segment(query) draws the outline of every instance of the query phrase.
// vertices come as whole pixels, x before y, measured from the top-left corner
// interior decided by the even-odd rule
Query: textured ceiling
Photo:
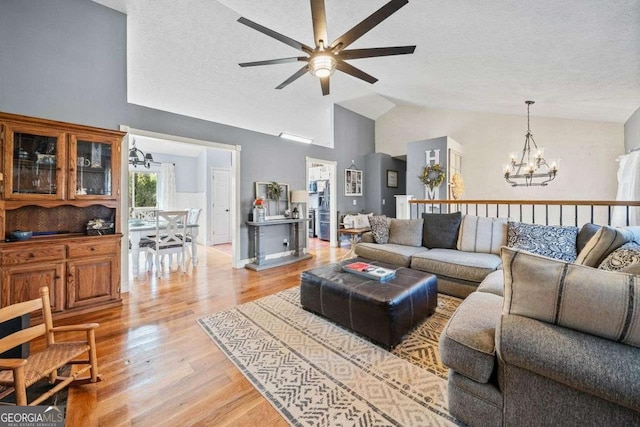
[[[531,116],[558,117],[624,123],[640,104],[640,1],[538,0],[532,3],[518,0],[413,0],[350,47],[357,48],[417,44],[416,54],[382,58],[352,60],[351,64],[380,79],[374,86],[338,72],[331,79],[331,95],[323,97],[317,79],[307,74],[282,90],[274,89],[301,66],[294,63],[240,69],[237,63],[299,55],[298,51],[236,22],[240,15],[309,45],[314,45],[309,2],[301,0],[186,0],[93,0],[128,14],[128,102],[277,135],[282,131],[312,138],[316,144],[331,146],[331,107],[334,102],[374,119],[397,105],[404,105],[525,115],[524,99],[536,100]],[[326,0],[329,40],[333,40],[386,3],[386,0]]]

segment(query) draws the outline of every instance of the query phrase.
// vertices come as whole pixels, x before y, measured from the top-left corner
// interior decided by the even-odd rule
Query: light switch
[[[385,199],[382,199],[382,205],[385,205]]]
[[[356,205],[357,204],[357,200],[354,199],[353,201],[353,205]]]

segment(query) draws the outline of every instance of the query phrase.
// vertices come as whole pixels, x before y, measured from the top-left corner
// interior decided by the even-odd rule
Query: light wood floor
[[[132,425],[149,426],[225,425],[244,426],[283,426],[288,425],[222,353],[196,322],[198,318],[298,285],[300,271],[339,260],[349,248],[333,249],[321,244],[310,247],[314,256],[311,260],[258,273],[245,269],[235,270],[230,267],[230,257],[214,249],[199,247],[200,263],[185,274],[167,271],[159,281],[149,272],[144,280],[133,280],[130,293],[125,294],[122,307],[62,320],[58,324],[97,322],[101,324],[97,334],[99,365],[104,379],[101,383],[73,388],[70,393],[67,423],[68,427],[93,425],[108,426]]]

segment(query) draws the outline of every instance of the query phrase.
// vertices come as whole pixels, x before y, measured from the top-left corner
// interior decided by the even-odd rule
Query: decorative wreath
[[[465,190],[464,181],[461,175],[457,173],[456,173],[452,176],[451,181],[451,185],[452,195],[454,199],[460,199],[462,196]]]
[[[267,185],[267,194],[268,198],[272,200],[277,201],[281,198],[282,195],[284,190],[282,186],[278,183],[274,181],[268,184]]]
[[[424,185],[428,186],[431,191],[433,188],[438,187],[445,181],[446,174],[444,169],[441,164],[435,164],[433,165],[428,165],[423,168],[422,174],[418,176],[421,181]]]

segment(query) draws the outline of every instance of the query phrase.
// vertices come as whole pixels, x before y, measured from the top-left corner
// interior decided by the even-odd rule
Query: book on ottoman
[[[385,281],[391,279],[395,277],[395,270],[381,267],[370,264],[363,262],[355,262],[353,263],[347,264],[342,267],[343,271],[355,274],[366,277],[372,279],[381,281]]]

